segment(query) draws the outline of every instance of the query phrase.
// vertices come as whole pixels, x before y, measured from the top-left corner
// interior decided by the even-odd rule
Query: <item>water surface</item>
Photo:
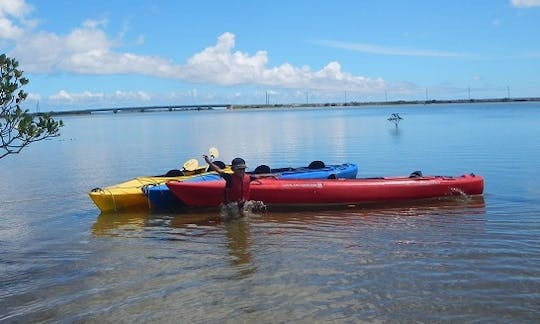
[[[398,322],[539,322],[540,316],[540,185],[537,174],[540,163],[540,105],[536,103],[404,106],[351,108],[176,112],[117,114],[65,117],[62,137],[35,144],[16,156],[1,159],[0,214],[0,321],[19,322],[51,321],[78,322],[156,321],[161,322],[301,322],[324,321],[346,322],[367,321]],[[315,159],[330,164],[351,162],[359,164],[359,177],[406,175],[420,169],[424,174],[455,175],[472,172],[486,177],[484,197],[341,208],[285,211],[275,210],[243,220],[221,222],[216,212],[100,214],[86,194],[90,189],[116,183],[141,175],[159,174],[182,165],[188,159],[201,157],[212,146],[218,147],[224,162],[241,155],[252,169],[261,163],[276,167],[306,165]],[[385,119],[397,111],[404,119],[397,129]]]

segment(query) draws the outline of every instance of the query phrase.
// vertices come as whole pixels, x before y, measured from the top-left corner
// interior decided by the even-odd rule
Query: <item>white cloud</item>
[[[341,65],[337,62],[330,62],[320,70],[314,71],[307,67],[295,67],[288,63],[273,67],[268,67],[268,60],[267,51],[259,51],[252,56],[248,54],[233,50],[235,43],[235,34],[225,33],[219,37],[216,45],[205,49],[191,57],[186,65],[178,68],[178,77],[186,80],[200,82],[213,82],[223,85],[232,85],[251,84],[289,88],[302,88],[335,90],[347,88],[355,91],[378,90],[386,86],[383,79],[371,79],[350,74],[341,70]]]
[[[2,0],[0,3],[0,17],[8,16],[12,16],[18,18],[22,18],[32,10],[31,6],[25,3],[25,0]]]
[[[101,106],[104,107],[110,107],[112,103],[117,104],[123,104],[127,105],[136,103],[138,104],[151,101],[154,98],[149,94],[143,91],[116,91],[111,94],[106,94],[102,92],[93,93],[95,92],[86,91],[79,93],[72,93],[66,90],[60,90],[58,93],[51,95],[48,99],[50,105],[55,106],[62,106],[79,105],[83,103],[93,107]]]
[[[40,32],[29,35],[16,45],[11,54],[17,58],[26,72],[35,73],[46,73],[62,71],[84,74],[123,74],[132,73],[160,77],[172,78],[177,67],[173,66],[169,60],[163,58],[150,56],[142,56],[130,53],[119,53],[113,51],[116,42],[111,40],[102,29],[96,28],[106,22],[86,21],[82,27],[75,29],[65,36],[50,33]]]
[[[66,91],[65,90],[61,90],[56,94],[54,94],[49,97],[49,100],[51,100],[51,102],[62,102],[60,103],[70,102],[74,101],[74,96],[73,96]]]
[[[84,74],[138,74],[161,78],[176,79],[189,82],[216,84],[226,86],[251,84],[285,88],[338,89],[346,88],[357,91],[378,91],[386,86],[384,80],[355,76],[342,70],[341,65],[337,62],[330,62],[320,70],[313,70],[309,67],[295,67],[288,63],[277,66],[268,66],[269,59],[266,51],[259,51],[252,55],[234,50],[235,42],[235,34],[225,33],[218,37],[217,43],[191,56],[185,65],[176,64],[165,58],[157,56],[145,56],[114,51],[116,45],[99,26],[107,23],[103,21],[98,22],[86,21],[83,25],[63,37],[55,34],[40,32],[32,35],[16,45],[13,54],[20,62],[26,72],[43,73],[62,71]]]
[[[26,4],[24,0],[2,0],[0,3],[0,39],[16,39],[22,36],[24,32],[24,27],[19,25],[25,25],[24,16],[32,11],[32,7]]]
[[[23,34],[23,29],[19,27],[14,25],[11,21],[5,18],[0,17],[0,39],[15,39],[19,37]]]
[[[37,73],[48,72],[55,70],[61,61],[65,54],[63,39],[56,35],[51,33],[40,32],[24,39],[10,54],[18,59],[21,64],[21,66],[25,72],[33,72]]]
[[[136,42],[134,42],[138,45],[140,45],[144,44],[145,40],[145,39],[144,35],[139,35],[137,38]]]
[[[91,28],[91,29],[95,28],[104,27],[107,25],[108,21],[105,19],[96,20],[88,19],[89,20],[85,20],[82,25],[86,28]]]
[[[355,43],[327,40],[320,40],[313,43],[323,46],[342,49],[373,54],[391,55],[398,56],[414,56],[437,57],[465,57],[465,53],[452,52],[435,50],[423,49],[418,49],[403,47],[379,46],[379,45],[360,43]]]
[[[194,55],[189,59],[187,65],[183,67],[180,72],[183,79],[191,80],[199,82],[206,82],[212,79],[217,83],[223,85],[229,85],[256,82],[256,76],[260,75],[265,66],[268,61],[267,55],[265,51],[259,51],[254,56],[250,56],[244,53],[238,51],[233,53],[230,51],[234,48],[235,42],[235,35],[228,33],[224,33],[219,37],[216,45],[205,49],[201,52]]]
[[[516,7],[521,7],[525,8],[530,7],[535,7],[540,6],[540,0],[511,0],[512,5]]]
[[[151,100],[152,96],[149,94],[143,91],[116,91],[114,94],[115,99],[119,99],[127,101],[133,101],[131,100],[147,102]]]
[[[27,95],[26,101],[30,101],[39,102],[42,98],[40,94],[32,93],[28,93],[28,97]]]

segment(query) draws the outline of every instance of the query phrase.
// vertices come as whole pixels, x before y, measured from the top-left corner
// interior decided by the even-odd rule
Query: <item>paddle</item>
[[[194,171],[198,168],[199,164],[198,160],[196,159],[191,159],[187,161],[183,164],[183,169],[187,171]]]
[[[197,159],[189,159],[183,164],[183,168],[181,172],[180,170],[174,169],[175,170],[170,170],[165,174],[159,176],[173,177],[185,175],[182,171],[183,171],[187,171],[190,174],[194,172],[198,173],[202,170],[196,171],[200,168],[199,163]],[[219,152],[217,148],[213,147],[212,146],[209,150],[209,156],[213,159],[217,158],[219,156]]]
[[[219,152],[217,148],[213,147],[212,146],[209,150],[209,156],[211,160],[215,159],[219,157]]]
[[[220,169],[225,170],[226,166],[224,162],[215,160],[219,157],[219,152],[217,148],[213,147],[212,146],[209,150],[208,155],[203,155],[203,157],[208,158],[208,162],[212,163],[213,164]],[[207,172],[216,171],[210,164],[208,168],[207,167]]]
[[[187,171],[192,171],[196,170],[199,166],[199,163],[197,159],[190,159],[183,164],[183,169]],[[212,147],[208,149],[208,154],[209,156],[212,160],[218,157],[219,157],[219,152],[217,148],[213,147]]]

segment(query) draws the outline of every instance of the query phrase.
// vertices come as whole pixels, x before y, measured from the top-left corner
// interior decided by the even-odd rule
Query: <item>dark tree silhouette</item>
[[[17,154],[25,147],[35,142],[60,135],[59,130],[63,125],[62,120],[56,121],[52,119],[51,114],[44,114],[37,116],[32,115],[27,111],[20,108],[21,103],[26,99],[27,95],[21,88],[29,82],[28,78],[23,77],[23,71],[18,68],[18,61],[3,54],[0,57],[0,70],[1,74],[0,87],[0,136],[1,140],[0,155],[0,159],[12,154]]]

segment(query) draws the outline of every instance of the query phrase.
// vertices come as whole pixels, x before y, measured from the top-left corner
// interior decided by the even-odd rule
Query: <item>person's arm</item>
[[[203,157],[205,161],[210,167],[212,169],[217,172],[221,175],[225,173],[225,171],[211,161],[207,155],[203,155]]]

